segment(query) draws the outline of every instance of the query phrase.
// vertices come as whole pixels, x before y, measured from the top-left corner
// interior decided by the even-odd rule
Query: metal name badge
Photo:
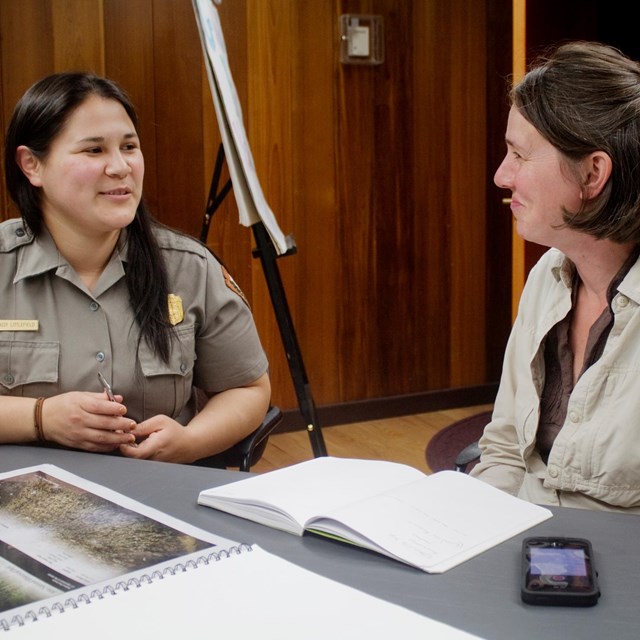
[[[0,319],[0,331],[38,331],[39,327],[39,320],[17,319]]]

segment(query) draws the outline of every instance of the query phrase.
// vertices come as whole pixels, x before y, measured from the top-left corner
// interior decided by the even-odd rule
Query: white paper
[[[199,503],[232,512],[237,515],[250,511],[253,505],[260,505],[261,509],[256,509],[253,514],[258,521],[278,528],[277,514],[287,514],[291,519],[286,530],[301,536],[306,522],[314,516],[332,511],[341,506],[347,506],[364,497],[376,495],[392,486],[399,485],[424,477],[422,472],[410,466],[389,462],[339,458],[328,456],[323,456],[287,467],[201,492]],[[240,505],[238,509],[233,508],[234,501]]]
[[[373,550],[431,573],[442,572],[553,516],[549,510],[517,498],[463,473],[448,471],[427,475],[412,467],[392,462],[340,458],[325,456],[229,484],[202,491],[198,498],[199,503],[299,535],[305,530],[331,535]]]
[[[112,640],[116,638],[181,638],[192,640],[219,638],[258,638],[262,640],[326,640],[350,637],[371,640],[388,640],[396,637],[447,640],[471,640],[478,637],[308,571],[254,546],[253,550],[104,599],[81,605],[76,609],[39,620],[11,631],[11,637],[20,640],[39,638],[63,638],[67,640]]]
[[[278,254],[284,254],[287,250],[287,242],[265,197],[259,181],[243,122],[242,110],[230,70],[224,39],[217,11],[210,0],[193,0],[194,7],[205,59],[205,64],[235,196],[239,211],[240,223],[246,226],[262,221],[272,240]]]
[[[389,555],[431,573],[441,573],[552,516],[551,511],[513,497],[465,474],[453,471],[442,471],[341,508],[331,511],[331,523],[324,520],[313,522],[312,527],[339,534],[348,530],[348,538],[357,537],[361,545]],[[356,532],[366,532],[367,536],[357,536]],[[381,526],[382,515],[388,526]]]

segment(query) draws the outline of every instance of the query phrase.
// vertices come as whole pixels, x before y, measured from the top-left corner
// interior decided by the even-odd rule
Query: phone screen
[[[593,564],[591,543],[583,538],[549,537],[533,537],[523,540],[521,597],[524,603],[542,605],[588,606],[596,605],[600,594],[596,570]]]
[[[575,542],[566,543],[551,543],[531,544],[528,549],[529,569],[527,573],[526,587],[533,590],[564,590],[579,591],[592,589],[593,585],[591,574],[590,560],[586,548]]]

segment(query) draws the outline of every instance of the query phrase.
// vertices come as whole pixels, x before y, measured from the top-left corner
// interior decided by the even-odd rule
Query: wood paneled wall
[[[487,82],[504,84],[493,67],[488,21],[510,2],[489,0],[223,0],[218,9],[258,173],[268,201],[285,233],[293,234],[299,251],[278,261],[316,405],[335,404],[483,384],[497,380],[498,370],[491,350],[502,352],[510,320],[509,291],[510,246],[495,246],[490,239],[508,234],[510,217],[502,211],[486,211],[493,167],[487,167],[487,122],[504,111],[487,108]],[[140,132],[147,165],[146,197],[159,219],[198,236],[200,229],[219,138],[190,0],[4,0],[0,1],[1,116],[4,131],[15,101],[34,80],[50,72],[74,68],[91,69],[117,79],[131,94],[141,117]],[[252,259],[252,231],[240,226],[232,196],[213,218],[208,241],[249,296],[271,364],[275,401],[287,410],[297,404],[259,260]],[[344,13],[382,15],[385,33],[385,63],[378,66],[341,65],[339,61],[339,16]],[[16,215],[3,190],[0,194],[3,218]]]

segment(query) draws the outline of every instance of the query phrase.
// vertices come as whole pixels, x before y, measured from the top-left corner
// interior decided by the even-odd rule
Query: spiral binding
[[[156,580],[162,580],[167,577],[203,566],[252,550],[251,544],[242,543],[235,546],[219,550],[167,566],[148,573],[133,576],[124,580],[120,579],[113,584],[109,584],[80,594],[76,597],[68,597],[63,600],[29,610],[22,614],[17,614],[8,619],[4,618],[0,619],[0,629],[8,631],[15,626],[23,626],[28,623],[35,622],[41,618],[48,618],[54,615],[64,613],[70,609],[76,609],[81,604],[88,604],[95,599],[100,600],[107,596],[114,596],[121,592],[125,592],[132,588],[139,588],[146,584],[150,584]]]

